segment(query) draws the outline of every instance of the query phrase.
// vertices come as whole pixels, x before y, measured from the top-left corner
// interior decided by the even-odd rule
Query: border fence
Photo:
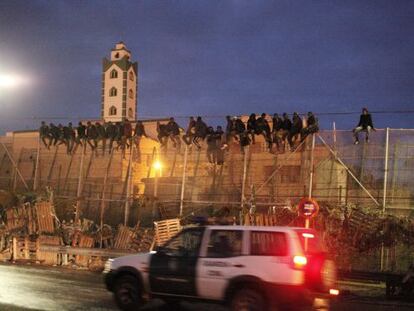
[[[239,222],[239,214],[254,213],[270,214],[280,208],[294,213],[297,203],[302,197],[311,196],[323,206],[342,211],[354,208],[361,208],[373,215],[390,215],[404,219],[412,219],[414,208],[414,129],[379,129],[371,133],[369,143],[365,142],[363,132],[359,145],[354,145],[352,131],[326,130],[309,137],[302,143],[297,141],[293,152],[286,146],[269,151],[263,138],[256,136],[256,143],[242,150],[237,142],[230,143],[227,149],[213,152],[222,152],[224,163],[210,162],[207,156],[208,148],[204,143],[200,149],[183,145],[179,151],[170,146],[161,149],[153,140],[143,141],[140,149],[115,150],[110,154],[100,149],[95,154],[88,148],[78,148],[74,154],[67,154],[64,145],[47,149],[40,143],[36,132],[0,138],[0,188],[18,193],[44,193],[46,188],[54,194],[56,209],[59,219],[87,218],[95,222],[116,226],[121,223],[132,226],[139,222],[143,225],[151,225],[154,220],[178,217],[185,219],[192,215],[213,216],[232,216]],[[369,256],[354,255],[353,267],[368,267],[378,270],[384,266],[403,271],[414,258],[414,250],[394,242],[392,247],[370,249]],[[354,225],[368,231],[360,231],[359,235],[364,234],[374,227],[366,223],[375,221],[375,216],[370,220],[353,218]]]
[[[170,146],[165,150],[142,147],[139,158],[136,150],[127,149],[124,156],[120,150],[102,155],[101,149],[97,154],[91,152],[88,147],[83,154],[81,147],[71,155],[67,154],[64,145],[48,150],[37,142],[37,134],[30,137],[3,137],[0,141],[3,146],[0,150],[0,188],[22,192],[41,191],[48,187],[53,189],[57,199],[75,206],[81,201],[83,216],[94,218],[101,201],[106,201],[109,218],[113,221],[123,222],[125,202],[141,206],[154,200],[172,215],[202,212],[207,208],[242,208],[253,204],[261,210],[274,206],[284,206],[293,207],[301,197],[308,195],[311,187],[313,198],[331,205],[361,205],[396,215],[410,216],[414,206],[414,129],[381,129],[371,134],[369,144],[362,139],[360,145],[354,145],[351,131],[338,130],[322,131],[315,135],[315,144],[313,148],[311,136],[300,147],[298,142],[294,153],[286,148],[270,154],[263,139],[258,137],[255,144],[241,152],[239,145],[234,143],[224,152],[224,164],[209,163],[206,154],[206,146],[199,150],[182,146],[180,153]],[[156,161],[162,164],[158,169],[153,166]],[[313,175],[310,187],[311,171]]]

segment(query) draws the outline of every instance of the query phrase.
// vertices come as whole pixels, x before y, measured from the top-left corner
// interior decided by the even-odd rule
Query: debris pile
[[[105,223],[102,227],[87,219],[81,219],[79,223],[60,221],[56,215],[53,204],[49,201],[41,201],[33,204],[27,203],[12,207],[2,208],[0,212],[0,260],[23,261],[34,262],[49,265],[60,265],[87,268],[94,270],[101,269],[106,259],[124,254],[150,251],[154,246],[155,241],[153,228],[143,228],[138,225],[133,228],[121,225],[115,229]]]

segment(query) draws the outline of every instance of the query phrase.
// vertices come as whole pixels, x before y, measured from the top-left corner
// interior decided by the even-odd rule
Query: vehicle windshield
[[[321,241],[315,231],[307,229],[295,229],[298,235],[301,244],[306,254],[311,254],[309,255],[315,254],[326,253],[326,249]]]

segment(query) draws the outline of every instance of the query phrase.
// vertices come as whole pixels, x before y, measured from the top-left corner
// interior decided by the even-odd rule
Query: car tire
[[[258,311],[267,310],[267,304],[265,298],[261,292],[251,287],[244,287],[235,291],[232,297],[230,305],[230,310],[235,311]]]
[[[114,290],[114,294],[116,303],[121,310],[128,311],[132,311],[138,309],[144,305],[142,294],[142,288],[139,283],[139,282],[134,276],[130,275],[124,275],[115,280]]]

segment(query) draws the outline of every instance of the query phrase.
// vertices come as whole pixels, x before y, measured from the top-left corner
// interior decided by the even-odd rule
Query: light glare
[[[23,78],[16,75],[8,74],[0,74],[0,87],[9,88],[15,87],[19,85],[24,84],[25,80]]]
[[[339,294],[339,290],[337,289],[331,289],[330,288],[329,293],[334,296],[338,296]]]
[[[161,170],[162,166],[162,163],[159,161],[155,161],[153,165],[154,169],[159,170]]]

